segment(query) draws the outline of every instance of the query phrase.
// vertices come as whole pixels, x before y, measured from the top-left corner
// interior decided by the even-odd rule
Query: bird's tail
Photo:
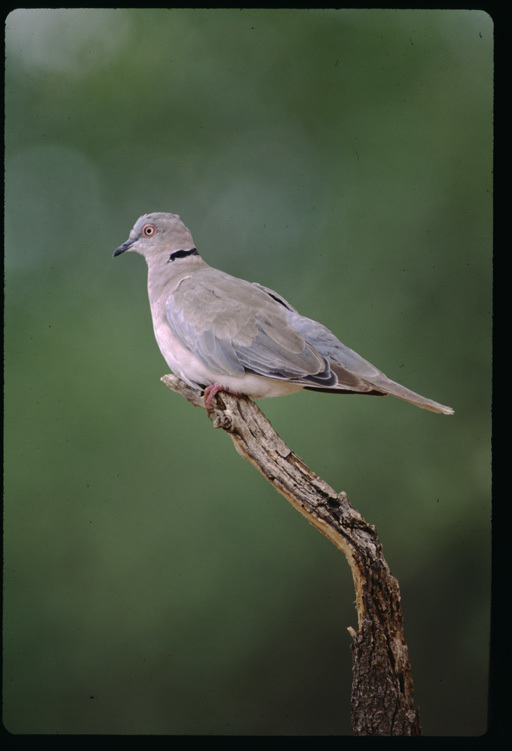
[[[422,396],[407,388],[389,379],[383,373],[379,377],[372,381],[372,386],[381,393],[385,394],[389,394],[406,401],[416,406],[430,411],[449,415],[454,413],[454,409]]]
[[[305,386],[306,389],[342,394],[361,394],[381,396],[392,395],[416,406],[436,413],[447,414],[454,414],[454,410],[433,400],[426,398],[390,379],[371,365],[368,369],[373,369],[373,373],[355,376],[353,372],[349,374],[352,380],[347,378],[347,370],[342,366],[331,361],[330,365],[331,369],[336,375],[339,382],[331,387]]]

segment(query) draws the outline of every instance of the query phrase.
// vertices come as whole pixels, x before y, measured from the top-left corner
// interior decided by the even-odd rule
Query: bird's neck
[[[197,253],[183,254],[174,250],[170,255],[166,253],[147,259],[148,269],[148,288],[150,299],[155,301],[167,297],[174,292],[181,281],[188,276],[198,270],[208,266]]]

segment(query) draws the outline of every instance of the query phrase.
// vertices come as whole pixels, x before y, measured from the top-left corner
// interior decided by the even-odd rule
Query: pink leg
[[[205,407],[207,411],[208,417],[211,417],[213,410],[211,406],[211,403],[213,399],[218,392],[223,391],[231,394],[236,396],[238,393],[230,390],[224,386],[218,383],[214,383],[205,388],[204,393]]]
[[[211,403],[216,394],[220,391],[228,391],[224,387],[219,384],[215,383],[210,385],[205,389],[204,393],[205,405],[209,417],[212,412]]]

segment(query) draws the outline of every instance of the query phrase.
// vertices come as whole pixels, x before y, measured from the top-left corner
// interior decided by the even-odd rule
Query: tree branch
[[[355,735],[380,736],[421,736],[419,712],[414,703],[412,674],[404,632],[399,585],[386,563],[376,531],[350,503],[345,492],[337,493],[286,446],[255,403],[246,397],[221,392],[213,400],[214,427],[224,429],[230,435],[239,454],[249,461],[280,493],[345,555],[352,571],[355,590],[358,630],[347,627],[352,637],[353,673],[351,704],[352,729]],[[161,379],[166,386],[185,397],[194,405],[204,407],[202,392],[194,390],[172,374]]]

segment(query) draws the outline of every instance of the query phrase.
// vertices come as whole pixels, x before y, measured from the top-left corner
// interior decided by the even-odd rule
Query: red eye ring
[[[156,227],[152,224],[145,224],[142,229],[141,234],[146,237],[151,237],[155,235],[158,231]]]

